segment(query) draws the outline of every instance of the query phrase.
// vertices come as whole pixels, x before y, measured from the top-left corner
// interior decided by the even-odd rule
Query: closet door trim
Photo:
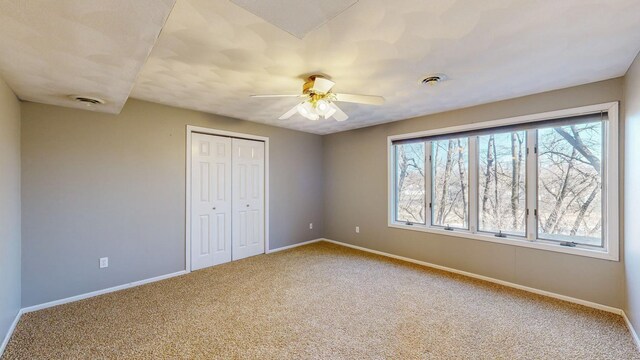
[[[264,150],[264,232],[265,252],[269,253],[269,156],[269,138],[257,135],[233,132],[196,126],[186,125],[186,157],[185,176],[186,174],[185,205],[185,268],[186,272],[192,272],[191,259],[191,182],[191,170],[192,156],[191,152],[192,140],[192,134],[197,133],[234,138],[261,141],[265,143]]]

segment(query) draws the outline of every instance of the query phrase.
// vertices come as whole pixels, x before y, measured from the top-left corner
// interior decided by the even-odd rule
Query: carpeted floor
[[[616,315],[504,287],[369,254],[327,243],[318,243],[274,254],[259,256],[211,268],[163,281],[27,314],[22,317],[2,359],[214,359],[218,358],[267,359],[561,359],[640,359],[622,318]]]

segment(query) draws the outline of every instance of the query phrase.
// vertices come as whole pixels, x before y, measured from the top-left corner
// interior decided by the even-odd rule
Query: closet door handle
[[[216,210],[216,207],[215,206],[211,209]]]
[[[248,205],[247,203],[246,207],[250,207],[249,203]]]

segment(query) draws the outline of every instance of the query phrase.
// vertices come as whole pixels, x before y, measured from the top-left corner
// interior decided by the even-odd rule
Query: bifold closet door
[[[259,141],[253,141],[233,138],[232,143],[232,192],[233,196],[232,207],[232,234],[232,260],[240,259],[255,255],[264,253],[265,249],[264,238],[264,170],[265,164],[264,143]]]
[[[192,138],[191,197],[191,258],[192,270],[199,269],[231,261],[232,255],[231,239],[232,235],[232,153],[231,138],[193,133]]]

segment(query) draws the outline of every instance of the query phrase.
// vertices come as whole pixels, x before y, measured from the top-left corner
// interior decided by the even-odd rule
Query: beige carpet
[[[269,255],[263,255],[203,270],[168,280],[27,314],[22,317],[2,359],[208,359],[221,358],[266,359],[565,359],[640,359],[623,319],[619,316],[447,273],[384,258],[326,243],[319,243]]]

